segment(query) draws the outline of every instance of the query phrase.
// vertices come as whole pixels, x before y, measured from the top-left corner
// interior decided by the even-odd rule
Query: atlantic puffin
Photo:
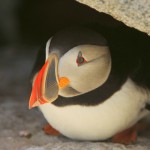
[[[144,33],[140,33],[133,28],[131,32],[127,33],[122,30],[119,31],[118,37],[114,37],[116,31],[105,34],[103,31],[99,32],[92,29],[81,27],[71,27],[58,32],[52,36],[41,50],[36,68],[34,74],[32,91],[29,102],[29,109],[38,106],[51,127],[65,136],[72,139],[87,141],[101,141],[112,138],[117,141],[117,138],[123,138],[122,143],[128,143],[136,140],[136,133],[131,131],[134,125],[141,119],[149,114],[150,102],[150,60],[148,59],[149,37]],[[128,130],[131,137],[122,137],[121,135],[128,134]],[[144,41],[140,40],[144,37]],[[41,65],[39,65],[41,60]]]

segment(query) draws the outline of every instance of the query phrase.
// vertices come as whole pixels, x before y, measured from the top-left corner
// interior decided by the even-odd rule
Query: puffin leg
[[[56,136],[60,135],[60,132],[53,128],[50,124],[46,124],[43,128],[43,129],[45,133],[46,134]]]
[[[132,127],[119,133],[112,137],[111,141],[115,143],[117,143],[126,144],[124,145],[135,143],[137,139],[137,129],[136,125]]]
[[[149,121],[145,120],[143,120],[141,121],[132,127],[124,131],[119,133],[112,137],[112,142],[117,143],[118,143],[127,144],[125,145],[135,143],[137,139],[137,132],[141,132],[145,130],[150,130],[150,125]]]

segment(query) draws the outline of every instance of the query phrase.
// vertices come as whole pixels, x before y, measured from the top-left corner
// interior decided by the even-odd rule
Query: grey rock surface
[[[0,56],[2,56],[0,60],[0,120],[0,150],[150,150],[150,131],[146,131],[139,136],[136,144],[132,145],[125,146],[120,144],[115,144],[108,142],[84,142],[71,140],[62,136],[57,137],[45,135],[42,130],[42,128],[46,122],[40,111],[37,109],[28,110],[28,102],[30,90],[29,86],[29,77],[34,61],[36,55],[36,51],[30,51],[20,50],[20,48],[17,48],[18,50],[11,48],[1,48],[0,52]],[[29,138],[19,136],[20,131],[27,131],[33,135]],[[34,48],[35,50],[38,48]]]
[[[76,0],[79,2],[87,5],[95,9],[100,12],[104,12],[123,22],[127,25],[131,27],[133,27],[137,29],[147,33],[150,35],[150,0]]]

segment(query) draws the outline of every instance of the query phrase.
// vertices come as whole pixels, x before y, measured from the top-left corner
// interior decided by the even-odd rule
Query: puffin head
[[[34,79],[32,91],[29,103],[29,108],[41,105],[41,104],[50,103],[56,100],[59,95],[67,98],[81,95],[91,91],[101,86],[107,79],[110,73],[111,69],[111,58],[109,48],[106,44],[98,44],[91,42],[86,41],[79,44],[75,44],[68,50],[61,52],[61,49],[53,48],[51,50],[46,57],[46,61],[42,68],[39,72]],[[48,43],[50,46],[50,41]]]

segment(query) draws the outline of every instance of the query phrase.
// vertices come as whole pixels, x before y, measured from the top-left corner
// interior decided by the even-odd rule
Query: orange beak
[[[58,75],[58,58],[56,54],[51,54],[35,78],[33,85],[31,94],[29,102],[29,109],[46,103],[50,103],[54,101],[58,98],[58,93],[60,88],[63,88],[67,86],[70,82],[68,78],[64,77],[59,78]]]

